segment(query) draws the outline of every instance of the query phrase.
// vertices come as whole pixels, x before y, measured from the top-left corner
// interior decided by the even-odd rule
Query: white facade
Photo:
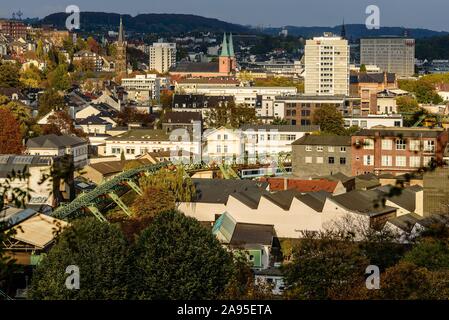
[[[345,128],[348,128],[352,126],[357,126],[362,129],[370,129],[375,126],[396,127],[403,127],[403,119],[402,115],[389,115],[374,115],[362,116],[344,117],[345,124]]]
[[[175,66],[176,62],[176,43],[162,43],[158,42],[153,44],[149,49],[149,70],[155,70],[160,73],[164,73],[168,72],[171,67]]]
[[[349,48],[348,41],[339,37],[326,35],[322,37],[317,37],[306,41],[305,50],[305,95],[349,95]]]
[[[137,75],[133,78],[126,78],[122,79],[122,85],[127,92],[128,90],[129,99],[137,101],[148,101],[148,99],[159,99],[160,96],[161,80],[156,74],[148,74],[144,75]]]
[[[204,94],[208,96],[235,96],[235,104],[244,104],[251,107],[256,107],[257,96],[263,96],[267,99],[269,97],[274,101],[275,97],[278,96],[293,95],[297,94],[297,87],[227,87],[217,86],[215,87],[198,85],[194,88],[183,88],[183,92],[186,94]]]

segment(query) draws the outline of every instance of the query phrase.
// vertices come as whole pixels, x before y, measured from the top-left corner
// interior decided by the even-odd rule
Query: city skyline
[[[224,2],[212,3],[207,0],[193,0],[188,2],[177,0],[169,2],[158,0],[153,0],[151,4],[143,0],[132,0],[132,10],[129,4],[120,2],[112,3],[102,0],[94,2],[83,0],[79,0],[73,3],[62,3],[56,0],[43,0],[38,3],[28,0],[19,0],[12,3],[2,3],[2,16],[8,18],[15,12],[19,11],[23,12],[23,17],[37,17],[41,18],[52,13],[65,11],[66,6],[73,4],[79,6],[81,11],[114,12],[135,15],[145,13],[178,13],[198,15],[244,25],[250,25],[259,27],[304,26],[334,26],[340,24],[344,19],[347,24],[364,23],[367,16],[365,12],[366,7],[370,5],[377,5],[380,9],[381,26],[397,26],[432,29],[438,31],[449,31],[449,24],[444,13],[449,9],[449,3],[439,0],[429,0],[424,2],[417,0],[407,1],[407,8],[404,7],[404,1],[396,0],[391,1],[383,0],[372,1],[368,0],[343,0],[338,2],[331,0],[305,0],[300,3],[294,0],[281,0],[274,2],[267,0],[247,0],[243,1],[231,0]],[[258,15],[251,14],[255,7],[257,1]]]

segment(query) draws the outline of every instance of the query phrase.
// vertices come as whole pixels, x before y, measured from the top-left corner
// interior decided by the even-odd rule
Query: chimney
[[[387,72],[384,72],[384,85],[387,86],[388,85],[388,81]]]
[[[284,177],[284,190],[287,190],[288,188],[288,178]]]

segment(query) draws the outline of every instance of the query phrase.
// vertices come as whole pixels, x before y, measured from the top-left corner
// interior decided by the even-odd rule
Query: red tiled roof
[[[287,190],[293,190],[304,193],[307,192],[314,192],[325,191],[331,193],[333,193],[338,184],[338,181],[331,181],[323,179],[317,180],[307,180],[291,179],[287,179]],[[270,186],[270,191],[279,191],[284,190],[285,185],[284,178],[262,178],[261,181],[267,181]]]

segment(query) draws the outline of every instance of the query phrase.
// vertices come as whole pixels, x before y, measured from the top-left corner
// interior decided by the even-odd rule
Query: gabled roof
[[[87,143],[84,139],[75,136],[71,136],[67,135],[58,136],[54,134],[49,134],[51,135],[46,135],[34,138],[28,140],[26,144],[28,148],[55,148],[60,149],[58,148],[72,147]]]
[[[411,232],[416,223],[420,221],[423,217],[418,215],[414,213],[411,213],[404,215],[393,218],[388,220],[388,222],[392,224],[402,230],[406,232]]]
[[[147,159],[144,158],[140,159],[121,161],[108,161],[90,164],[89,167],[90,167],[101,173],[101,174],[105,176],[122,172],[126,164],[128,163],[137,161],[143,165],[146,165],[152,163]]]
[[[266,179],[260,179],[263,181],[267,181],[270,185],[270,191],[277,191],[284,190],[285,180],[287,180],[286,186],[288,190],[294,190],[301,193],[314,192],[325,191],[330,193],[334,192],[338,184],[338,181],[333,181],[321,179],[317,180],[302,180],[298,179],[278,178],[270,178]]]
[[[29,169],[31,167],[43,167],[52,165],[53,161],[53,157],[49,156],[27,155],[0,155],[0,178],[5,178],[12,173],[12,171],[24,173],[25,169]]]
[[[306,135],[292,143],[292,145],[308,145],[329,146],[351,146],[351,136],[323,135]]]
[[[78,125],[108,125],[111,123],[103,119],[97,115],[92,115],[88,117],[80,120],[79,122],[78,120]]]
[[[382,192],[373,190],[369,190],[365,191],[356,190],[350,192],[335,196],[330,197],[331,200],[339,204],[350,211],[365,215],[372,216],[388,213],[396,211],[396,208],[384,205],[382,202]]]
[[[181,62],[176,65],[177,66],[170,68],[170,72],[194,73],[218,73],[219,71],[219,67],[218,63],[214,62],[207,63],[189,62]]]
[[[178,112],[174,111],[176,112],[167,112],[165,115],[165,121],[162,123],[172,123],[185,124],[190,123],[193,121],[201,121],[202,119],[202,114],[199,112]]]

